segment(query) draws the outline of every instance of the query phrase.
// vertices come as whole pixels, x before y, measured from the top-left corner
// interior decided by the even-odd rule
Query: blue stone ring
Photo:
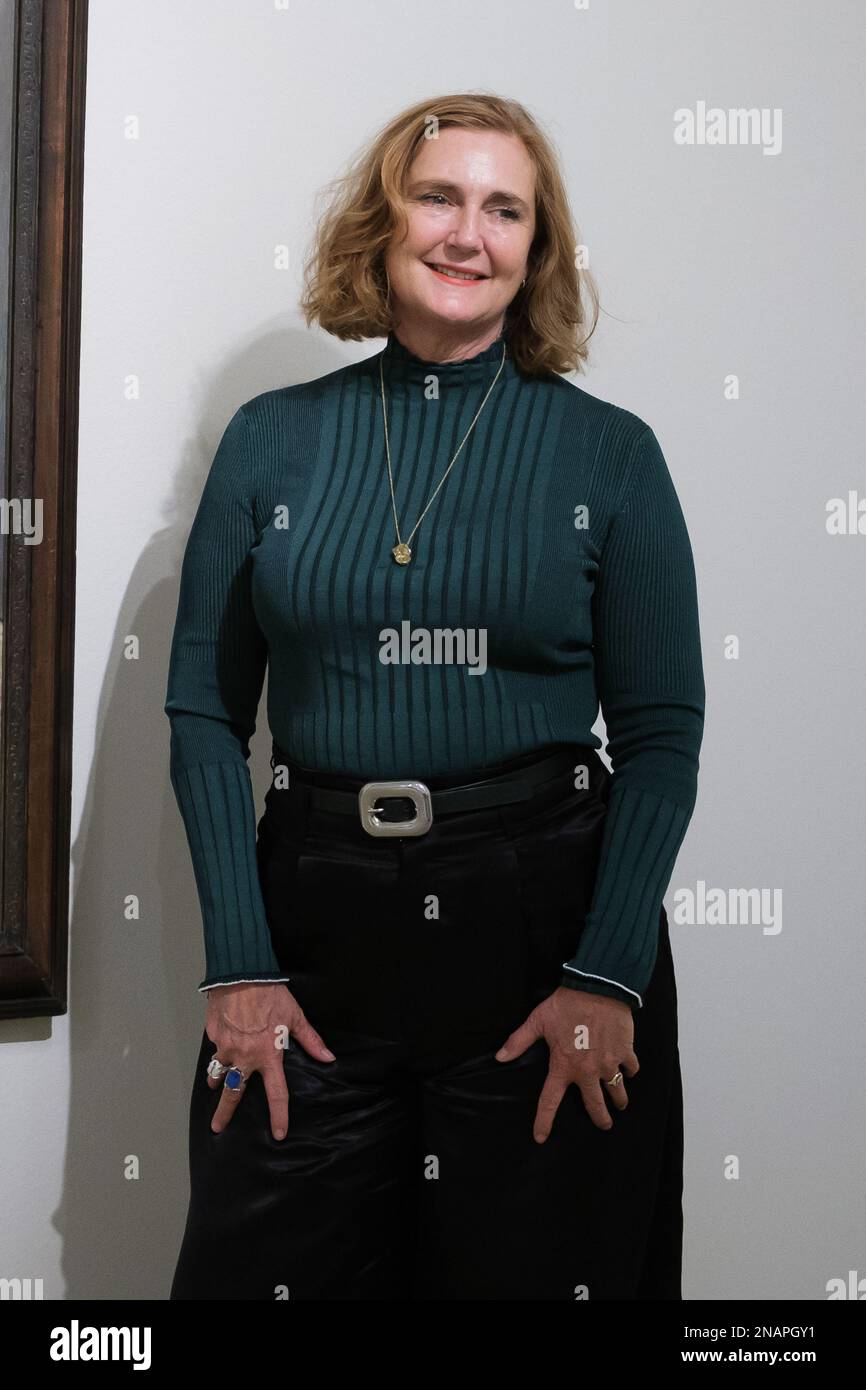
[[[230,1067],[225,1075],[224,1087],[233,1090],[238,1090],[245,1084],[246,1078],[245,1074],[239,1067]]]

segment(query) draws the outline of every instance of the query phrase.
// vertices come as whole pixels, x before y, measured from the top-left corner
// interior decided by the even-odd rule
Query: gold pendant
[[[410,547],[405,543],[401,542],[392,549],[392,553],[397,563],[405,565],[410,562],[412,555]]]

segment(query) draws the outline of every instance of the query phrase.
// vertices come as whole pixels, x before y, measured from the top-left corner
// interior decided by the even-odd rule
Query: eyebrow
[[[424,179],[411,184],[409,188],[410,193],[419,191],[423,188],[456,194],[461,191],[458,185],[446,181],[434,179]],[[485,201],[490,202],[504,203],[521,208],[528,213],[530,209],[523,199],[512,193],[500,190],[491,193]]]

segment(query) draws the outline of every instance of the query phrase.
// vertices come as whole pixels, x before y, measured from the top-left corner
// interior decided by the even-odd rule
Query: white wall
[[[859,1082],[863,968],[862,830],[864,806],[862,582],[866,537],[826,535],[825,501],[865,487],[863,466],[862,47],[858,0],[819,6],[804,0],[646,1],[484,0],[407,5],[404,0],[289,0],[91,0],[88,64],[78,555],[70,1012],[59,1019],[0,1023],[5,1083],[0,1155],[5,1189],[19,1196],[3,1210],[0,1273],[44,1278],[46,1298],[166,1298],[185,1214],[187,1104],[204,1014],[199,911],[183,831],[168,781],[168,724],[162,708],[182,546],[214,447],[236,405],[262,390],[317,376],[382,345],[345,345],[305,328],[295,307],[318,191],[378,125],[417,98],[479,87],[521,99],[554,136],[605,306],[586,388],[633,410],[655,428],[678,488],[698,565],[708,702],[698,805],[667,898],[677,975],[686,1106],[686,1298],[824,1299],[827,1279],[862,1266],[864,1138]],[[782,150],[675,145],[673,110],[697,104],[783,109]],[[711,887],[783,889],[783,929],[675,925],[673,893],[702,879]],[[265,789],[269,746],[263,708],[254,757],[259,794]],[[124,921],[124,897],[140,894],[141,921]],[[725,374],[739,374],[740,400],[723,398]],[[740,1180],[724,1180],[724,1158],[739,1156]],[[740,660],[725,659],[724,638],[739,635]],[[274,269],[274,247],[289,246],[289,270]],[[141,643],[138,660],[123,659],[130,633]],[[123,1176],[127,1155],[141,1163],[137,1181]]]

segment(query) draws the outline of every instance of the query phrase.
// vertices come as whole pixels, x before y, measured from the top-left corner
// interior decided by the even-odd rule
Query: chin
[[[470,299],[468,295],[461,299],[461,292],[450,292],[446,289],[443,293],[425,296],[423,305],[427,312],[442,319],[457,322],[470,322],[487,315],[491,312],[489,298],[480,296]]]

